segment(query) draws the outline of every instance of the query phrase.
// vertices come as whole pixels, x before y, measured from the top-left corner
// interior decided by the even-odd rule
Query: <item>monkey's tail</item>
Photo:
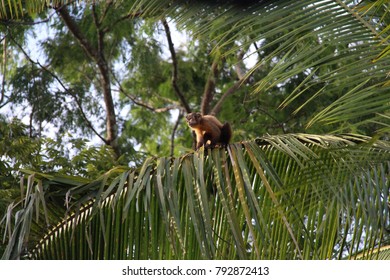
[[[230,124],[227,122],[225,122],[222,127],[221,130],[220,142],[225,145],[229,144],[230,141],[232,136],[232,130]]]

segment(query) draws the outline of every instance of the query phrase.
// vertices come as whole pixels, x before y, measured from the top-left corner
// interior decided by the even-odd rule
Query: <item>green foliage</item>
[[[362,1],[355,7],[356,1],[305,0],[253,1],[250,6],[234,1],[180,1],[160,0],[118,1],[78,1],[66,7],[77,31],[83,35],[78,37],[57,13],[46,9],[47,1],[16,1],[0,3],[1,80],[0,117],[0,211],[8,211],[0,230],[6,234],[5,258],[33,257],[38,258],[224,259],[248,258],[327,259],[353,258],[361,249],[363,258],[383,258],[378,248],[389,243],[388,234],[389,121],[388,40],[389,8],[383,1]],[[189,151],[191,135],[183,119],[184,109],[183,99],[192,111],[199,111],[210,81],[214,83],[207,106],[211,108],[225,97],[219,119],[232,123],[235,143],[227,154],[218,150],[182,155]],[[109,117],[103,92],[114,98],[113,116],[118,118],[118,149],[113,149],[105,134]],[[182,29],[189,42],[179,46],[179,38],[173,38],[177,69],[160,21],[165,19],[173,29]],[[36,38],[43,29],[49,33],[34,50],[28,49],[32,37]],[[111,91],[105,92],[100,60],[107,61],[105,72]],[[329,132],[348,133],[371,136],[319,136]],[[105,145],[91,143],[92,136],[97,136]],[[52,7],[58,7],[68,1],[51,1]],[[280,135],[247,142],[265,134]],[[175,69],[177,73],[177,89],[173,84]],[[317,135],[286,135],[299,132]],[[20,255],[26,247],[29,255]],[[29,52],[40,53],[38,59]],[[21,195],[20,203],[13,202]],[[238,80],[243,82],[235,89]]]
[[[17,170],[24,167],[31,167],[34,163],[35,159],[34,156],[37,152],[39,147],[39,140],[29,137],[27,132],[26,125],[22,124],[20,120],[14,119],[10,122],[6,122],[2,117],[0,120],[0,155],[2,159],[3,163],[3,167],[11,171],[13,166]]]
[[[232,2],[211,4],[206,1],[188,6],[180,3],[170,5],[170,1],[146,1],[92,4],[88,2],[69,6],[69,12],[86,40],[96,48],[100,32],[104,32],[104,46],[102,53],[110,65],[112,94],[117,97],[116,116],[120,116],[118,127],[119,149],[128,162],[140,163],[145,155],[165,156],[170,149],[172,132],[176,119],[172,110],[182,110],[182,106],[172,86],[172,65],[160,19],[168,17],[171,27],[178,26],[190,40],[183,47],[177,44],[178,38],[173,38],[178,64],[178,86],[192,111],[199,111],[213,59],[219,58],[212,100],[208,106],[213,107],[237,80],[236,65],[251,60],[256,66],[250,70],[242,64],[244,72],[251,77],[234,93],[225,100],[219,117],[232,123],[235,133],[234,140],[253,139],[259,135],[301,132],[320,133],[338,132],[371,135],[381,132],[388,113],[388,88],[385,84],[388,66],[385,60],[372,64],[372,60],[380,51],[378,38],[369,26],[374,20],[363,18],[355,11],[333,1],[284,1],[266,3],[260,2],[248,8],[237,6]],[[102,98],[102,89],[96,64],[60,18],[52,16],[47,25],[51,33],[40,45],[49,72],[35,64],[27,63],[10,69],[9,100],[16,104],[28,104],[34,110],[30,117],[37,126],[46,121],[56,126],[60,134],[70,131],[76,135],[81,130],[86,138],[98,133],[103,136],[106,118]],[[181,122],[177,130],[174,154],[178,156],[189,143],[190,134],[186,130],[185,122]],[[243,62],[236,53],[243,53]],[[142,155],[137,158],[136,149]]]
[[[100,146],[91,146],[86,139],[78,139],[71,137],[70,145],[64,147],[63,142],[67,137],[64,135],[59,135],[57,139],[30,137],[26,126],[16,119],[10,122],[0,119],[0,126],[0,215],[4,215],[8,211],[8,207],[20,209],[21,205],[15,202],[23,193],[20,189],[20,185],[23,180],[23,170],[39,170],[42,172],[60,174],[63,176],[75,175],[85,177],[80,181],[85,182],[86,178],[95,178],[103,174],[107,171],[123,163],[123,159],[117,159],[114,153],[110,147],[104,145]],[[6,228],[1,223],[0,231],[7,234],[11,227]],[[3,244],[0,248],[0,252],[4,251]],[[4,235],[6,242],[10,236]]]
[[[379,257],[372,249],[388,244],[389,237],[385,230],[389,226],[388,197],[388,186],[390,146],[388,142],[379,142],[372,145],[369,138],[354,136],[337,136],[300,135],[268,136],[254,141],[230,145],[227,152],[221,149],[209,150],[174,158],[146,159],[142,167],[135,169],[114,169],[95,180],[83,182],[78,178],[32,173],[24,185],[27,192],[23,200],[23,209],[11,215],[20,215],[24,225],[17,222],[3,258],[74,259],[336,259],[353,258],[358,252],[365,251],[364,258],[373,259]],[[43,216],[51,226],[44,230],[43,223],[36,222]],[[52,211],[63,210],[63,218],[51,216]],[[34,205],[40,201],[42,206],[38,209]],[[22,240],[29,240],[29,245],[25,246]],[[32,228],[27,232],[22,227]]]

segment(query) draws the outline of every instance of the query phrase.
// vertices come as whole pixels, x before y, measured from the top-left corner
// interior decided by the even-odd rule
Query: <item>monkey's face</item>
[[[186,120],[189,126],[192,127],[198,124],[199,124],[199,123],[201,119],[201,114],[199,113],[191,113],[186,116]]]

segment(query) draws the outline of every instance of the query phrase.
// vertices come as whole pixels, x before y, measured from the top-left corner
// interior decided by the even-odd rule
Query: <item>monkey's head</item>
[[[200,123],[202,116],[200,113],[191,113],[186,116],[186,118],[187,124],[191,127],[195,126]]]

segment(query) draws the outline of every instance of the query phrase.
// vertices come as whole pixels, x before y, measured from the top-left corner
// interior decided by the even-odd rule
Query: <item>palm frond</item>
[[[38,0],[28,1],[14,0],[12,1],[1,1],[0,6],[0,20],[14,20],[22,17],[26,14],[32,15],[37,14],[48,8],[50,6],[55,7],[68,4],[75,1],[71,0]]]
[[[23,207],[15,213],[9,212],[15,217],[16,226],[12,228],[12,237],[3,258],[64,259],[335,259],[352,258],[362,251],[366,252],[363,258],[379,258],[375,250],[389,243],[388,181],[390,172],[390,144],[355,135],[341,136],[298,135],[291,135],[262,137],[256,140],[233,144],[227,149],[204,150],[178,158],[147,159],[141,168],[132,170],[118,169],[96,180],[82,183],[75,178],[73,185],[60,183],[52,177],[35,175],[28,183],[31,190],[24,200]],[[51,201],[69,201],[69,206],[55,226],[47,227],[40,218],[45,212],[51,222]],[[42,206],[42,194],[46,203],[46,210]]]
[[[169,17],[180,27],[192,31],[200,38],[216,43],[215,51],[226,57],[248,49],[253,43],[257,46],[256,50],[247,53],[246,58],[254,57],[259,54],[263,54],[260,60],[247,74],[250,75],[265,64],[273,64],[273,69],[255,85],[253,94],[266,93],[275,87],[281,87],[292,78],[302,73],[307,77],[280,105],[281,109],[287,106],[296,106],[296,113],[322,96],[330,96],[327,106],[323,111],[317,113],[308,124],[345,122],[346,118],[353,125],[358,124],[361,118],[371,118],[373,113],[388,114],[390,93],[388,80],[389,66],[385,59],[377,60],[377,56],[387,52],[388,38],[385,34],[387,28],[376,24],[379,14],[374,18],[365,16],[365,12],[355,7],[356,1],[329,0],[321,1],[310,0],[300,1],[287,0],[271,1],[250,1],[244,5],[237,1],[176,1],[146,1],[140,0],[133,9],[145,11],[144,16],[161,17]],[[292,102],[300,97],[305,101],[297,105]]]

